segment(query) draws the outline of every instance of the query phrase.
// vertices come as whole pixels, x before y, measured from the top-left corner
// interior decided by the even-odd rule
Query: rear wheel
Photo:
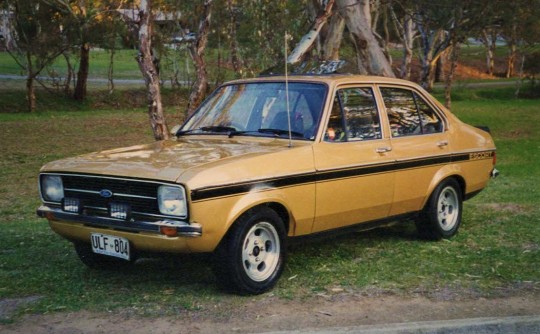
[[[130,265],[135,261],[131,260],[130,261],[108,256],[94,253],[91,248],[90,244],[79,242],[75,242],[74,245],[75,250],[79,258],[84,264],[90,268],[97,269],[113,270],[117,269],[121,269]]]
[[[286,234],[284,224],[280,216],[274,211],[266,207],[260,207],[248,211],[237,220],[215,253],[214,270],[219,284],[229,289],[233,289],[241,293],[252,294],[258,294],[268,291],[275,285],[283,270],[285,259],[285,238]]]
[[[463,204],[461,187],[455,179],[451,178],[445,180],[438,185],[430,197],[426,206],[421,214],[417,224],[417,229],[422,236],[433,240],[438,240],[454,236],[457,232],[461,223],[462,211]]]

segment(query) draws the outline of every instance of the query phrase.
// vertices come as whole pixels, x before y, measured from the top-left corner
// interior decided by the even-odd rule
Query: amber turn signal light
[[[172,237],[176,237],[177,235],[177,231],[176,227],[162,226],[160,226],[160,233],[167,236]]]

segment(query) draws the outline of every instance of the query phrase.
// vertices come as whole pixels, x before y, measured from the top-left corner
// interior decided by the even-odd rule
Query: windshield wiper
[[[175,134],[178,136],[184,135],[195,131],[212,132],[220,133],[225,132],[233,132],[237,131],[234,127],[224,126],[205,126],[203,127],[196,128],[180,131],[179,131]]]
[[[204,126],[199,129],[205,132],[231,132],[236,131],[236,128],[228,126],[223,126],[220,125],[216,126]]]
[[[273,134],[278,136],[282,136],[286,135],[287,136],[289,135],[289,131],[288,130],[269,128],[262,128],[257,130],[260,133],[268,133]],[[294,131],[290,131],[291,136],[295,137],[304,138],[304,136],[302,133]]]

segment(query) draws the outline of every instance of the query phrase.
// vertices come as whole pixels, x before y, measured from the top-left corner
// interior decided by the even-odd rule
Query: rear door
[[[314,146],[314,156],[317,173],[316,194],[316,214],[313,232],[317,232],[382,218],[388,215],[393,197],[394,179],[392,168],[393,160],[389,135],[381,124],[381,119],[372,86],[342,86],[336,91],[332,111],[325,127],[324,139]]]
[[[420,210],[428,194],[430,184],[438,170],[444,165],[450,162],[450,145],[446,128],[446,123],[440,112],[424,98],[418,91],[405,87],[380,86],[380,91],[385,105],[386,115],[390,128],[390,139],[393,155],[396,160],[395,171],[395,190],[393,196],[393,204],[390,211],[391,216]]]

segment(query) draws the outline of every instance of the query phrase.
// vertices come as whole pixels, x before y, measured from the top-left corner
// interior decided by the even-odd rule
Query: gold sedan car
[[[213,266],[221,283],[242,293],[258,294],[272,289],[284,269],[287,241],[291,238],[346,228],[365,229],[414,217],[420,234],[431,239],[449,238],[456,234],[461,223],[462,202],[480,192],[495,173],[495,147],[490,133],[463,123],[417,85],[406,81],[377,77],[342,75],[320,76],[268,77],[229,82],[219,87],[175,133],[175,139],[136,146],[93,153],[49,163],[42,168],[39,178],[42,205],[38,210],[39,216],[47,218],[53,230],[72,242],[81,261],[91,267],[118,267],[148,253],[179,253],[204,252],[213,254]]]

